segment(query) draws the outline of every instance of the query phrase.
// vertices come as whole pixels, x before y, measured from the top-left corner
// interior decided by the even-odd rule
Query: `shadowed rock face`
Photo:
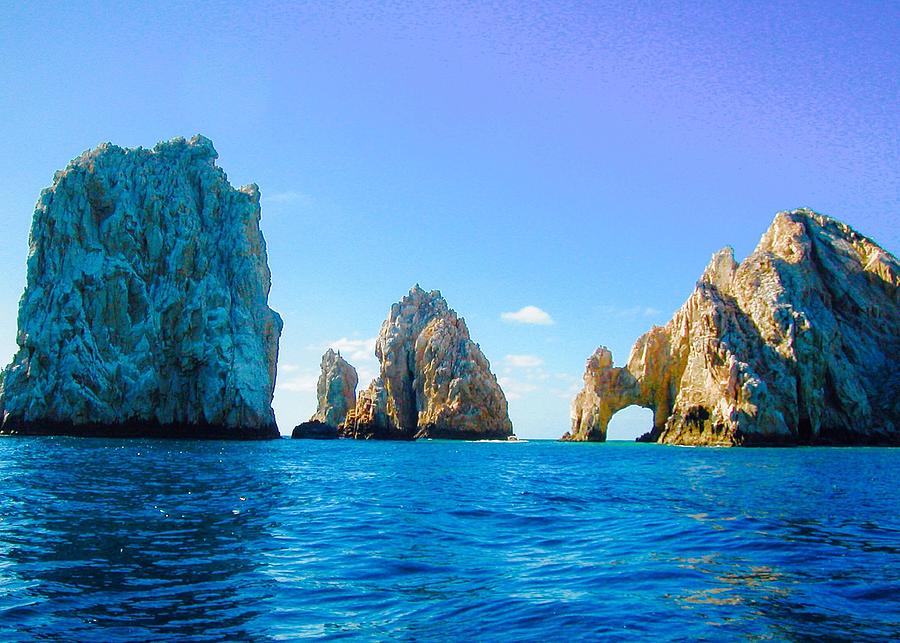
[[[506,399],[478,345],[471,341],[465,322],[450,309],[438,291],[426,292],[417,286],[392,308],[389,316],[382,326],[376,346],[376,355],[381,365],[381,375],[359,396],[355,410],[349,414],[344,431],[350,438],[411,439],[426,437],[473,439],[506,437],[512,434]]]
[[[900,444],[900,305],[900,265],[895,257],[844,224],[808,210],[779,213],[753,253],[739,265],[728,248],[714,255],[691,296],[665,327],[655,327],[636,341],[625,368],[612,367],[612,355],[602,347],[588,360],[584,388],[573,401],[573,428],[563,439],[605,441],[608,420],[618,410],[635,403],[654,410],[654,427],[641,439],[676,444],[721,445],[792,444]]]
[[[311,420],[294,427],[291,436],[292,439],[314,439],[318,440],[335,439],[339,438],[339,430],[337,426],[331,424],[327,424],[317,420]]]
[[[4,432],[243,438],[278,438],[271,404],[282,319],[266,305],[270,282],[265,243],[259,228],[259,190],[255,184],[235,190],[215,162],[217,155],[209,139],[198,136],[159,144],[152,149],[125,149],[106,143],[72,161],[41,194],[35,210],[30,239],[26,289],[19,306],[17,342],[20,348],[5,372],[1,393]]]

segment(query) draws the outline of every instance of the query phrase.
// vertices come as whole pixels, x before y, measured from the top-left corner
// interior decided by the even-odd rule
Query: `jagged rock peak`
[[[427,292],[416,284],[391,310],[381,329],[376,345],[376,356],[380,363],[380,376],[360,396],[356,410],[347,421],[347,433],[351,436],[408,439],[419,437],[471,438],[505,437],[512,433],[506,399],[481,350],[470,338],[466,322],[451,310],[438,290]]]
[[[900,314],[900,262],[890,253],[842,222],[806,209],[778,213],[754,252],[738,265],[729,248],[714,255],[691,296],[664,327],[656,327],[637,340],[625,367],[616,368],[602,351],[589,359],[584,388],[573,401],[573,425],[565,440],[604,440],[610,416],[623,407],[636,403],[654,410],[654,426],[643,439],[676,444],[733,445],[774,444],[900,444]]]
[[[321,361],[321,371],[317,384],[317,410],[310,420],[336,427],[340,427],[345,421],[348,413],[356,406],[356,389],[358,382],[357,370],[345,360],[339,353],[330,348],[324,354]]]
[[[715,287],[720,291],[724,293],[730,293],[738,264],[734,256],[734,251],[730,246],[714,253],[697,284],[707,284]]]
[[[0,396],[4,414],[3,431],[122,435],[146,435],[248,438],[278,437],[271,404],[282,321],[267,305],[270,281],[265,242],[259,228],[260,212],[258,186],[234,189],[215,162],[217,155],[211,141],[200,135],[160,143],[151,149],[126,149],[107,143],[80,155],[55,175],[52,186],[42,191],[35,209],[30,238],[26,289],[19,306],[18,352],[6,370]]]

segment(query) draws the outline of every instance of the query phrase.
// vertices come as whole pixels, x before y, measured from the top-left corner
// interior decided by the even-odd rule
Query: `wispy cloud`
[[[637,305],[629,307],[624,307],[612,305],[601,305],[596,308],[603,315],[620,319],[634,319],[642,317],[655,317],[661,314],[661,311],[653,307]]]
[[[352,339],[344,337],[331,342],[326,346],[338,351],[340,351],[343,357],[348,360],[351,364],[356,365],[355,362],[375,361],[375,356],[374,354],[377,337],[373,337],[364,339]]]
[[[328,348],[340,351],[342,356],[356,369],[359,380],[357,393],[366,388],[371,380],[378,376],[379,365],[374,355],[374,349],[376,338],[358,339],[351,339],[345,337],[322,345],[317,343],[307,345],[303,348],[308,351],[320,354]],[[317,359],[315,372],[310,370],[311,362],[305,367],[292,363],[279,363],[276,390],[293,393],[315,393],[320,372],[318,367],[319,363]]]
[[[361,366],[357,368],[358,381],[359,379],[357,393],[367,388],[370,382],[379,376],[379,367]]]
[[[285,379],[279,379],[276,384],[276,388],[280,390],[292,392],[315,392],[319,375],[308,373],[299,373]]]
[[[552,378],[557,382],[557,386],[553,390],[553,394],[559,398],[571,401],[580,391],[583,387],[583,379],[568,373],[555,373]]]
[[[498,381],[508,401],[509,400],[519,400],[531,393],[538,390],[537,386],[531,383],[510,377],[505,376],[498,378]]]
[[[527,400],[532,404],[551,397],[571,401],[582,387],[582,378],[570,373],[547,371],[542,358],[532,355],[505,355],[503,362],[503,368],[498,381],[508,400],[516,403]]]
[[[501,319],[509,323],[536,325],[550,325],[554,324],[554,320],[547,312],[536,306],[528,305],[517,311],[501,313]]]
[[[504,360],[507,365],[514,368],[537,368],[543,365],[544,361],[539,356],[524,354],[511,354],[505,356]]]

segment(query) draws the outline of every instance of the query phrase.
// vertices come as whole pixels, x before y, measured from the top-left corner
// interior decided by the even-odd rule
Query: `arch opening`
[[[652,410],[636,405],[631,405],[614,413],[610,419],[607,429],[606,441],[632,441],[651,430],[654,425],[654,415]]]

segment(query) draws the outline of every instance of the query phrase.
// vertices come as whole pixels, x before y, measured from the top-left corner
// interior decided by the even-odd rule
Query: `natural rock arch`
[[[674,398],[666,372],[653,373],[651,368],[654,363],[645,361],[647,352],[667,348],[666,336],[655,328],[636,344],[626,367],[613,367],[613,353],[605,346],[599,347],[588,360],[584,377],[585,387],[574,399],[572,413],[572,431],[563,436],[563,440],[582,441],[606,441],[609,422],[617,412],[633,405],[648,409],[653,413],[653,428],[644,437],[657,434],[663,429]]]
[[[650,433],[654,424],[654,414],[652,409],[637,404],[633,404],[617,411],[612,415],[608,424],[606,437],[607,441],[634,441]]]
[[[900,354],[900,264],[893,255],[842,223],[806,209],[779,213],[753,253],[738,265],[730,247],[715,254],[689,297],[664,327],[654,327],[636,341],[625,367],[613,367],[611,353],[603,346],[588,359],[584,388],[573,401],[573,427],[564,440],[605,440],[609,420],[616,411],[634,403],[654,409],[654,428],[641,439],[672,444],[717,445],[840,444],[900,444],[900,363],[893,357]]]

